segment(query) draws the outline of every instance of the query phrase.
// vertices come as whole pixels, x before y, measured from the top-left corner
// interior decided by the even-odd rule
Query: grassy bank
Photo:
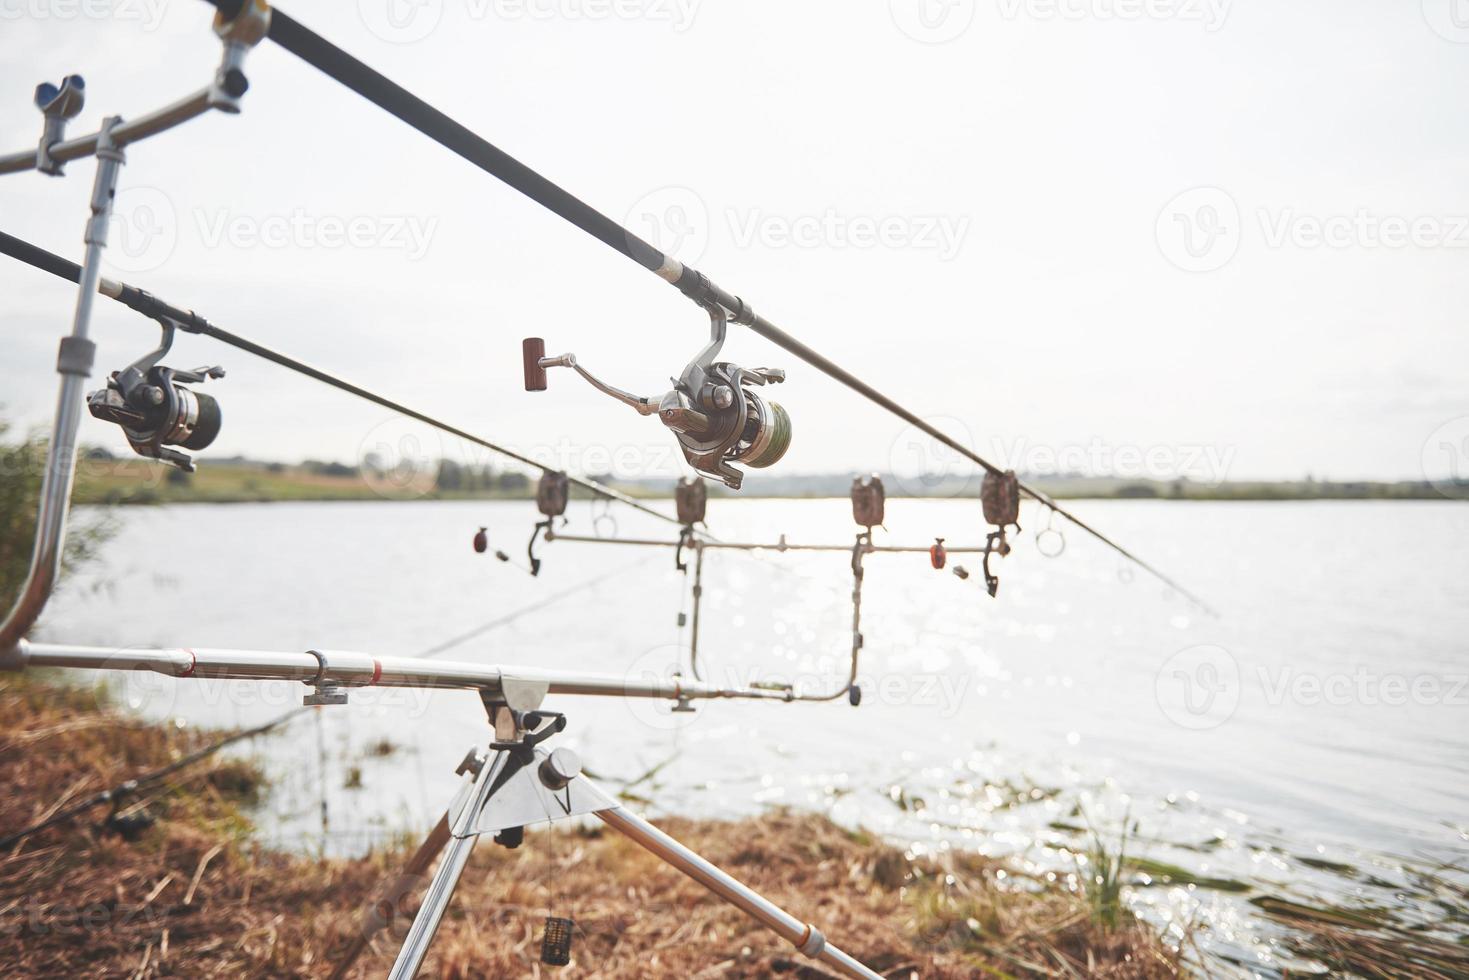
[[[242,460],[201,460],[197,472],[187,475],[165,465],[139,458],[92,457],[79,461],[75,500],[88,504],[152,504],[156,503],[459,499],[526,499],[534,496],[534,483],[521,473],[458,469],[440,473],[375,474],[337,463],[280,464]],[[1193,501],[1424,500],[1469,499],[1469,485],[1448,487],[1419,482],[1258,481],[1212,484],[1075,477],[1035,480],[1036,487],[1057,499],[1147,499]],[[805,498],[845,497],[850,485],[851,475],[784,476],[754,473],[740,497]],[[612,481],[619,490],[636,498],[670,498],[672,480]],[[943,500],[977,496],[978,479],[953,481],[927,489],[928,494]],[[903,496],[915,486],[891,476],[885,477],[890,495]],[[709,486],[711,496],[729,496],[721,486]]]
[[[131,841],[104,827],[105,807],[70,825],[43,831],[0,853],[0,957],[8,976],[323,976],[358,933],[362,913],[405,861],[408,848],[384,850],[354,861],[321,861],[269,851],[251,843],[248,813],[253,801],[268,791],[250,766],[216,757],[123,805]],[[1178,973],[1177,956],[1120,908],[1110,885],[1068,888],[974,856],[910,860],[901,851],[813,816],[777,812],[737,823],[665,820],[664,828],[793,912],[815,922],[843,947],[891,977],[1168,977]],[[512,977],[555,973],[537,964],[540,924],[550,908],[578,923],[573,965],[559,974],[602,978],[828,976],[749,920],[619,836],[591,828],[532,834],[520,850],[480,846],[432,952],[427,976]],[[192,730],[142,725],[99,708],[92,696],[7,674],[0,687],[0,836],[45,817],[58,807],[177,758],[208,740]],[[385,934],[360,961],[355,976],[381,976],[397,943]]]

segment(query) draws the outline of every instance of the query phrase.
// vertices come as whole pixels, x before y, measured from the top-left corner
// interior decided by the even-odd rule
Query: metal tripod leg
[[[595,813],[600,819],[656,856],[796,946],[800,952],[833,968],[845,976],[865,980],[884,980],[881,976],[827,941],[820,931],[796,918],[669,836],[618,805]]]
[[[519,830],[532,824],[592,814],[795,946],[802,953],[855,980],[883,980],[851,956],[828,942],[820,931],[787,912],[648,823],[630,813],[582,773],[577,754],[561,747],[550,753],[534,745],[563,725],[543,726],[537,721],[538,740],[529,735],[522,746],[506,747],[478,765],[462,806],[456,801],[446,816],[448,831],[444,855],[389,975],[392,980],[412,980],[416,977],[479,835]],[[415,858],[415,862],[430,849],[432,837]],[[522,720],[535,717],[532,713],[520,716]],[[492,713],[505,718],[503,709]]]
[[[388,882],[363,918],[359,935],[344,954],[331,975],[330,980],[342,980],[379,932],[391,925],[402,901],[425,875],[450,838],[450,813],[446,813],[436,824],[398,876]]]
[[[508,752],[498,752],[493,759],[482,764],[471,786],[469,802],[456,814],[449,813],[450,827],[445,854],[431,882],[392,968],[389,973],[390,980],[412,980],[416,977],[479,836],[479,816],[498,786],[497,779],[511,759]]]

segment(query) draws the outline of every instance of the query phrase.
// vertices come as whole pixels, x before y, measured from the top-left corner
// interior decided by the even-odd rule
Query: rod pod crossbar
[[[694,550],[689,668],[696,681],[704,681],[700,660],[701,604],[704,590],[703,581],[704,553],[709,550],[850,553],[853,577],[850,664],[847,678],[837,690],[821,693],[798,693],[792,685],[753,685],[758,689],[768,691],[794,702],[830,702],[846,696],[854,707],[860,705],[862,691],[857,683],[860,655],[866,641],[861,629],[861,607],[865,557],[872,554],[932,554],[934,547],[875,545],[870,530],[859,533],[853,545],[802,544],[788,542],[783,534],[775,544],[699,540],[686,533],[676,540],[599,537],[563,534],[549,528],[544,531],[547,543],[560,541],[674,549],[680,572],[687,570],[683,554],[686,549]],[[985,554],[988,547],[958,546],[944,549],[946,554]],[[680,704],[681,709],[688,710],[690,705]]]

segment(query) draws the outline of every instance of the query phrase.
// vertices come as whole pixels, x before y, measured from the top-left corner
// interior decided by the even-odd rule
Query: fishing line
[[[757,313],[740,297],[723,289],[702,273],[666,254],[420,98],[279,10],[273,7],[268,39],[415,129],[667,281],[705,309],[724,311],[729,321],[744,325],[997,477],[1005,471],[860,378]],[[1149,563],[1066,510],[1038,488],[1019,483],[1019,491],[1041,503],[1216,616],[1209,604]],[[242,0],[206,0],[228,17],[238,10]]]
[[[545,473],[557,472],[547,465],[446,422],[210,323],[202,315],[172,305],[140,288],[121,282],[103,279],[98,292],[148,317],[171,324],[177,330],[209,337],[357,397]],[[35,245],[0,231],[0,252],[70,282],[79,282],[80,266]],[[674,518],[595,480],[567,475],[569,481],[603,499],[620,503],[666,522],[677,523]]]

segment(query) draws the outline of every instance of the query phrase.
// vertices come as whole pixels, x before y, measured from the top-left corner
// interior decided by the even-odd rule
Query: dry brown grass
[[[251,844],[238,803],[255,791],[248,766],[212,760],[142,802],[158,822],[132,844],[97,829],[105,811],[70,826],[44,831],[0,855],[0,960],[7,976],[323,976],[359,931],[360,915],[406,857],[397,850],[350,861],[319,861],[267,851]],[[1177,976],[1177,959],[1149,930],[1128,921],[1110,930],[1093,924],[1084,898],[1054,887],[1030,892],[999,887],[995,864],[977,857],[911,862],[902,853],[812,815],[778,813],[736,823],[666,820],[665,829],[794,913],[820,925],[832,940],[890,977],[1032,976],[1147,978]],[[588,829],[533,833],[516,852],[484,843],[477,851],[432,952],[427,974],[438,977],[578,976],[587,978],[829,976],[746,918],[610,830]],[[205,741],[196,733],[141,726],[99,714],[90,698],[12,677],[0,680],[0,834],[31,823],[61,800],[72,800],[180,756]],[[573,965],[558,972],[538,964],[540,927],[549,907],[578,923]],[[384,973],[397,944],[384,933],[353,974],[372,977]]]

